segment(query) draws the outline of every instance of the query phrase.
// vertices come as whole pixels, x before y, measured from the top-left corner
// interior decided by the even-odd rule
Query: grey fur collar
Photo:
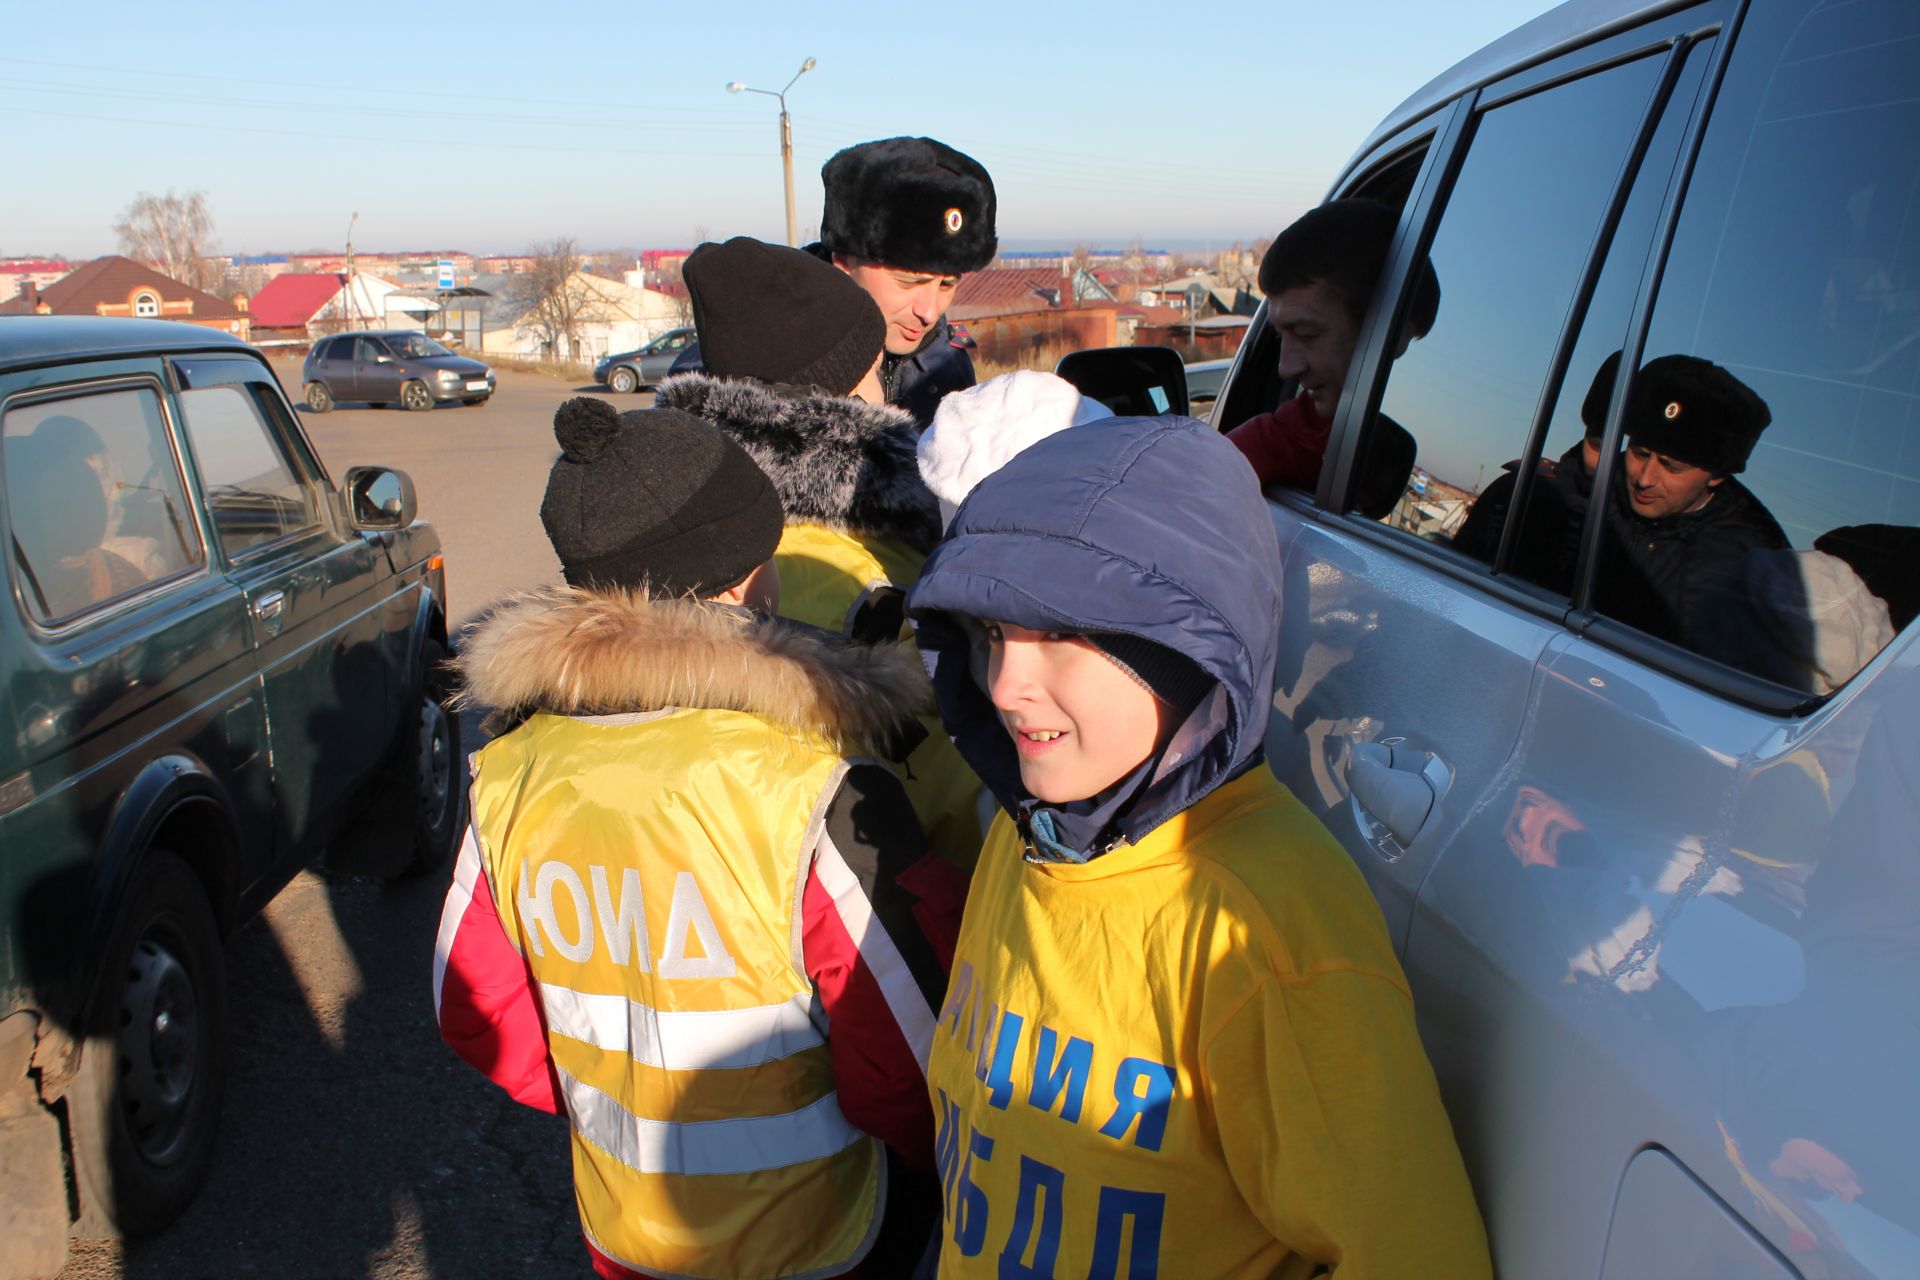
[[[909,647],[895,644],[856,645],[830,632],[729,606],[683,598],[651,598],[643,593],[555,587],[510,598],[467,631],[456,663],[463,682],[458,703],[495,708],[490,724],[513,725],[535,711],[589,716],[684,707],[745,711],[795,732],[818,736],[849,752],[878,749],[931,700],[926,675]]]
[[[843,532],[894,535],[925,553],[938,541],[941,529],[937,503],[920,476],[917,461],[918,427],[906,410],[818,393],[783,393],[756,381],[689,373],[665,380],[656,391],[656,405],[678,409],[715,423],[740,443],[775,483],[789,522],[814,522]]]

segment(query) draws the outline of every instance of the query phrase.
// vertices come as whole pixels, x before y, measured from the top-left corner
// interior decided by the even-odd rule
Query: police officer
[[[820,240],[806,250],[836,265],[869,292],[886,320],[885,354],[879,371],[887,402],[906,409],[924,428],[944,394],[975,385],[968,341],[957,338],[945,315],[963,274],[988,266],[997,252],[995,191],[989,174],[976,160],[932,138],[897,137],[862,143],[836,153],[822,168],[825,197]],[[704,368],[696,344],[674,361],[673,374]]]
[[[1726,587],[1729,574],[1749,552],[1787,550],[1791,544],[1766,506],[1736,478],[1772,417],[1767,404],[1749,387],[1721,366],[1691,355],[1671,353],[1643,364],[1629,388],[1623,420],[1628,446],[1616,465],[1595,598],[1599,611],[1653,635],[1699,651],[1696,625]]]

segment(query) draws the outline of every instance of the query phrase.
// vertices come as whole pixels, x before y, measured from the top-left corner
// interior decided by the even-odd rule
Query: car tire
[[[457,682],[444,645],[430,638],[423,643],[420,661],[421,693],[414,716],[406,754],[411,771],[414,831],[411,857],[402,875],[427,875],[443,868],[460,842],[465,799],[458,714],[448,706]]]
[[[86,1014],[86,1041],[79,1075],[66,1097],[85,1230],[111,1229],[128,1236],[152,1234],[178,1217],[205,1180],[211,1162],[226,1078],[228,1036],[225,961],[221,937],[200,882],[181,858],[156,848],[143,857],[130,878],[103,956],[100,977]]]
[[[308,409],[315,413],[326,413],[334,407],[334,399],[329,389],[322,383],[316,381],[307,383],[305,390],[305,402]]]
[[[425,383],[418,380],[410,380],[401,387],[400,403],[406,411],[418,412],[432,409],[434,405],[433,395]]]
[[[620,394],[627,394],[635,392],[639,389],[639,377],[631,367],[620,366],[610,372],[608,385],[611,391]]]

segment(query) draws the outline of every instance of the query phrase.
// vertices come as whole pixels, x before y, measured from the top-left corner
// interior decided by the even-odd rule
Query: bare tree
[[[220,284],[222,266],[211,259],[213,222],[203,190],[179,194],[170,190],[163,197],[142,192],[123,212],[114,229],[124,255],[151,265],[169,277],[201,290],[210,290]]]
[[[1061,301],[1061,306],[1072,307],[1078,304],[1077,290],[1082,272],[1091,272],[1094,255],[1094,248],[1089,242],[1081,241],[1075,243],[1064,264],[1066,279],[1064,288],[1066,294]]]
[[[581,358],[584,328],[587,324],[619,318],[621,308],[609,287],[582,272],[583,259],[570,236],[530,245],[528,255],[533,263],[528,271],[515,275],[507,293],[510,300],[527,307],[522,327],[532,330],[551,359],[565,361]]]

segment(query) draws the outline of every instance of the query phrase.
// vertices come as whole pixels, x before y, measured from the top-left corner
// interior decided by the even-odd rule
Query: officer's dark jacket
[[[1752,550],[1785,550],[1791,545],[1767,507],[1735,478],[1727,477],[1705,507],[1697,511],[1649,520],[1634,513],[1624,466],[1613,477],[1595,600],[1597,611],[1655,636],[1698,650],[1701,646],[1696,632],[1699,619],[1715,607],[1714,592],[1735,588],[1737,565]]]
[[[1582,458],[1583,442],[1577,442],[1557,459],[1540,461],[1529,501],[1518,531],[1509,571],[1531,582],[1559,592],[1570,592],[1580,534],[1588,509],[1593,483]],[[1521,460],[1510,461],[1477,499],[1451,546],[1491,565],[1514,497]]]

